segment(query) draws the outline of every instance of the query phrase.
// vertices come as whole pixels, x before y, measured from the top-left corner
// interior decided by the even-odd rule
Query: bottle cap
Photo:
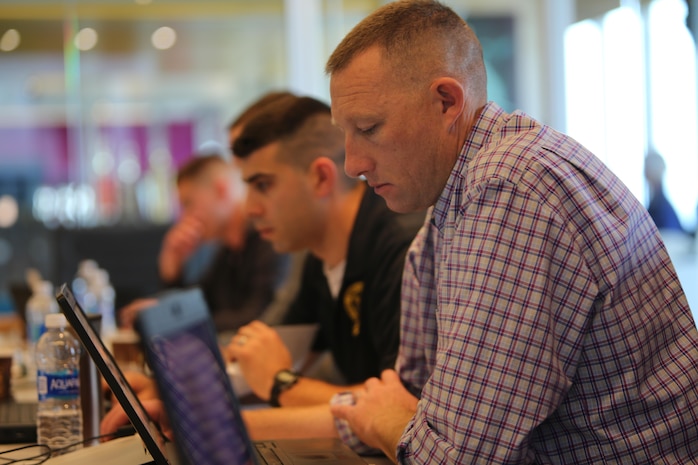
[[[47,329],[52,328],[62,328],[67,325],[67,321],[65,315],[61,313],[50,313],[45,316],[45,325]]]
[[[47,295],[51,296],[53,292],[53,285],[50,281],[44,280],[39,280],[34,283],[34,287],[32,289],[35,294],[40,294]]]

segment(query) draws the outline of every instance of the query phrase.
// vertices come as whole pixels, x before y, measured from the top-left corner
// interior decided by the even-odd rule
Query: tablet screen
[[[206,312],[202,312],[202,318],[196,318],[197,309],[190,302],[173,302],[174,297],[166,299],[157,306],[144,311],[138,318],[137,328],[145,344],[146,356],[154,375],[181,453],[181,459],[191,464],[212,465],[242,465],[252,463],[249,441],[220,355],[214,330]]]

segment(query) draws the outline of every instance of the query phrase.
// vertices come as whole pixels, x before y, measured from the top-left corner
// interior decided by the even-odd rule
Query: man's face
[[[282,253],[298,251],[313,247],[318,238],[316,232],[322,217],[311,185],[311,176],[300,168],[277,160],[279,144],[273,143],[261,148],[245,158],[237,159],[244,180],[248,185],[247,206],[248,214],[260,235],[266,240],[270,241],[277,252]]]
[[[218,239],[222,232],[222,229],[225,225],[225,214],[226,206],[222,197],[222,193],[217,191],[214,180],[210,180],[206,182],[199,180],[185,180],[178,183],[177,188],[181,211],[181,216],[180,221],[195,221],[201,229],[200,232],[203,240],[209,240]]]
[[[438,117],[439,109],[436,101],[430,97],[427,81],[422,88],[395,87],[395,79],[382,61],[379,47],[373,47],[355,57],[346,68],[332,75],[330,85],[332,115],[335,122],[344,131],[346,151],[345,171],[351,176],[363,175],[376,193],[384,197],[389,207],[397,212],[408,212],[423,209],[434,203],[442,189],[443,167],[438,167],[439,133],[442,124]]]

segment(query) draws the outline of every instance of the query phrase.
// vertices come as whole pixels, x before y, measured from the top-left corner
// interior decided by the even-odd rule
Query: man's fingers
[[[348,420],[349,415],[350,411],[353,407],[348,405],[330,405],[330,410],[333,416],[341,419]]]
[[[114,434],[118,428],[125,425],[129,423],[129,420],[124,410],[118,405],[116,405],[105,415],[100,425],[100,434],[104,435],[109,434]]]
[[[394,383],[396,382],[402,384],[399,376],[395,370],[389,369],[387,369],[382,372],[381,377],[382,381],[386,382],[387,383]]]

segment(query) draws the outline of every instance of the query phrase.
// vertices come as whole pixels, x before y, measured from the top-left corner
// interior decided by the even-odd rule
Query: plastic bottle
[[[96,273],[99,268],[96,260],[86,259],[79,263],[77,272],[72,284],[72,289],[76,299],[86,313],[99,313],[97,298],[90,289],[93,280]]]
[[[39,401],[37,417],[37,442],[49,446],[54,456],[82,447],[83,433],[79,375],[80,353],[80,343],[71,332],[66,330],[67,323],[64,315],[60,313],[46,315],[46,331],[40,339],[36,347],[37,387]],[[62,449],[70,445],[76,445],[68,449]]]
[[[45,321],[46,315],[58,312],[58,306],[53,293],[53,286],[51,282],[43,280],[33,282],[32,295],[28,300],[26,306],[27,347],[29,354],[29,360],[34,360],[35,347],[38,341],[45,329]]]
[[[90,292],[96,296],[98,312],[102,315],[101,326],[101,334],[103,338],[109,338],[116,332],[115,309],[115,291],[110,282],[109,275],[107,271],[101,268],[95,271],[92,281],[89,286]]]

